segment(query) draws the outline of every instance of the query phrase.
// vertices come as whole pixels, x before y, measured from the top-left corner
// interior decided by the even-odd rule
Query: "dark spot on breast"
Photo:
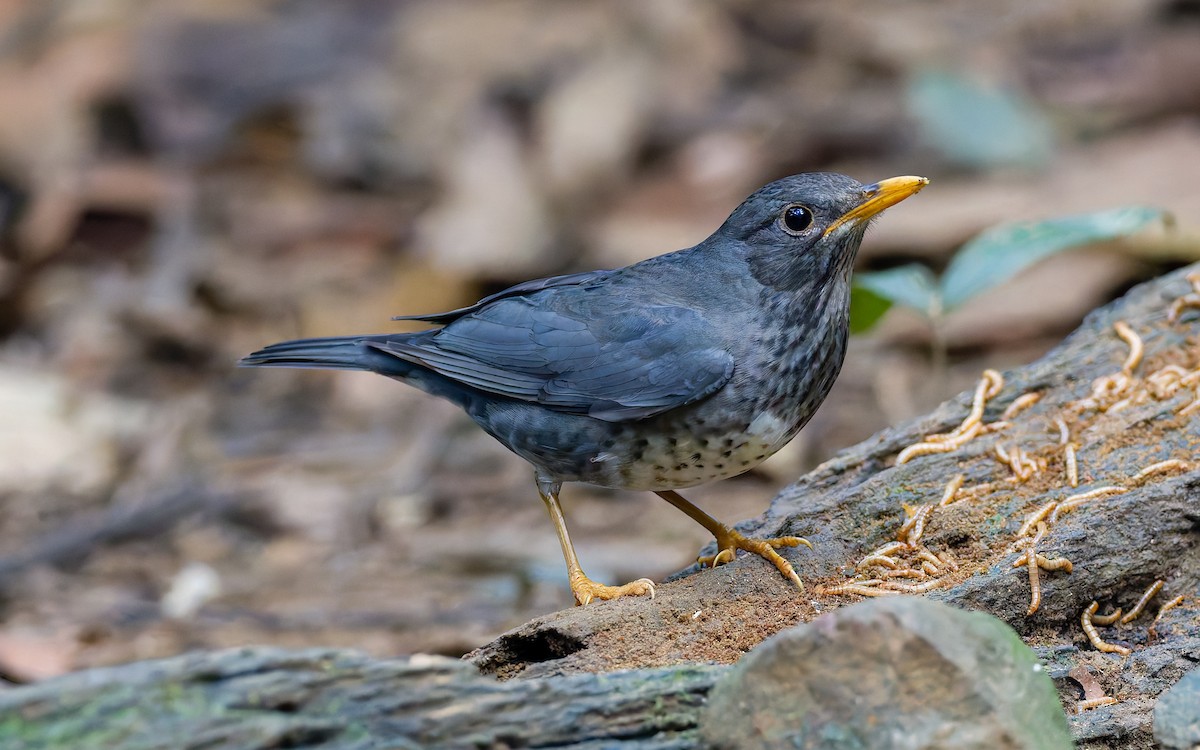
[[[732,450],[725,450],[721,455],[725,458],[730,458],[732,455]]]
[[[672,448],[677,447],[678,441],[676,438],[670,437],[668,440],[668,445]]]
[[[715,464],[714,463],[714,467],[718,470],[720,470],[724,469],[725,465],[724,463],[719,462]]]
[[[691,461],[696,462],[700,461],[702,457],[702,454],[698,452],[694,453],[693,453],[691,457]]]
[[[750,465],[752,463],[748,460],[744,460],[742,461],[741,462],[741,466],[745,467]]]
[[[666,467],[659,465],[654,465],[653,469],[657,472],[664,472],[666,471]]]
[[[765,459],[766,455],[764,454],[760,454],[755,457],[756,462],[757,461],[761,461]]]
[[[680,463],[675,466],[675,471],[682,471],[688,468],[688,464],[684,463]]]

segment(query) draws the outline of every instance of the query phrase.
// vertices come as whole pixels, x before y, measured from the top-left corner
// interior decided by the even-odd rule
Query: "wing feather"
[[[588,294],[577,286],[571,285],[500,297],[485,305],[474,306],[439,330],[371,342],[377,349],[421,365],[461,383],[498,396],[537,403],[556,410],[589,415],[611,422],[644,418],[694,402],[712,394],[729,380],[735,367],[732,355],[724,348],[712,325],[699,312],[683,306],[661,305],[638,307],[607,295]]]

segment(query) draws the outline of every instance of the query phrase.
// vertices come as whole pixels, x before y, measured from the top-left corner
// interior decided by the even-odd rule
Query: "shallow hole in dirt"
[[[586,648],[584,641],[555,629],[550,628],[528,633],[517,633],[504,636],[496,643],[497,649],[493,656],[476,664],[482,672],[504,678],[515,675],[528,665],[556,660],[572,655]]]

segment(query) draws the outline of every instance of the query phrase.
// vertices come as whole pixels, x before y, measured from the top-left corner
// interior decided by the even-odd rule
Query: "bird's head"
[[[865,185],[843,175],[834,173],[805,173],[784,178],[766,185],[744,201],[713,236],[713,240],[734,241],[744,255],[755,278],[764,285],[782,290],[833,281],[839,274],[847,278],[855,256],[869,222],[882,211],[917,192],[929,182],[926,178],[911,176],[896,177]]]

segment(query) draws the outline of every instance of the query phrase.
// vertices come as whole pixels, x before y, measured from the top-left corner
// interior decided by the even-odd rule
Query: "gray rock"
[[[701,722],[701,735],[716,748],[894,748],[898,750],[946,748],[1072,748],[1068,724],[1051,681],[1034,654],[1008,626],[991,616],[963,611],[913,596],[870,600],[835,611],[811,623],[779,633],[756,648],[714,686]]]
[[[1153,723],[1155,740],[1168,750],[1190,750],[1200,747],[1200,667],[1189,672],[1173,687],[1162,694],[1156,704]]]

